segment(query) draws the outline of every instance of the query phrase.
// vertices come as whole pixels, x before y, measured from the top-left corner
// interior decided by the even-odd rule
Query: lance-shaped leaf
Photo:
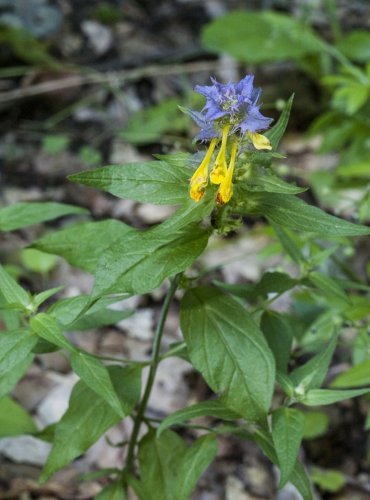
[[[2,363],[0,366],[0,398],[2,397],[11,391],[26,372],[33,360],[34,355],[30,353],[23,358],[21,357],[19,362],[14,364],[12,363],[6,367]],[[1,341],[0,344],[1,347]],[[24,356],[24,354],[21,355]]]
[[[178,473],[178,478],[175,491],[174,492],[174,500],[188,500],[190,497],[192,492],[195,487],[200,476],[213,460],[217,453],[217,443],[214,435],[208,435],[200,437],[190,448],[189,447],[183,457]]]
[[[313,496],[310,480],[302,464],[297,459],[295,465],[291,473],[290,480],[302,496],[304,500],[312,500]],[[255,441],[259,444],[265,454],[274,464],[279,465],[279,464],[272,437],[266,430],[260,429],[255,431],[254,437]]]
[[[31,318],[30,323],[31,328],[38,336],[54,345],[58,346],[60,348],[65,349],[71,352],[78,352],[78,350],[63,334],[55,318],[45,313],[40,313],[35,316]]]
[[[261,319],[261,329],[266,339],[268,344],[274,355],[277,370],[286,374],[290,357],[291,347],[292,349],[293,333],[292,328],[288,320],[284,315],[271,311],[265,311]]]
[[[33,331],[42,338],[53,344],[57,345],[58,347],[66,349],[72,353],[71,358],[72,367],[76,374],[94,391],[98,394],[122,417],[122,411],[121,406],[113,386],[106,367],[100,361],[88,354],[79,351],[63,334],[55,318],[45,313],[41,313],[30,319],[30,324]]]
[[[37,428],[31,417],[23,407],[9,397],[4,397],[0,399],[0,438],[7,436],[13,436],[35,432]]]
[[[90,313],[83,316],[72,323],[68,325],[68,330],[79,331],[94,329],[105,326],[117,324],[116,323],[131,316],[135,311],[127,309],[125,310],[117,310],[106,308],[100,308],[102,309]]]
[[[30,295],[24,290],[4,268],[0,264],[0,290],[6,302],[9,306],[13,306],[20,309],[26,309],[30,307],[31,301]]]
[[[30,353],[37,341],[37,336],[31,333],[26,329],[21,329],[19,330],[2,332],[0,336],[0,376],[8,373],[12,370],[16,368],[19,363],[29,358]]]
[[[342,287],[331,277],[316,271],[314,271],[308,274],[308,280],[316,287],[330,297],[333,297],[344,302],[350,303],[349,297],[346,294]]]
[[[305,262],[305,258],[302,253],[300,249],[292,237],[288,234],[286,230],[270,221],[271,225],[279,240],[283,248],[295,263],[299,264]]]
[[[265,418],[270,407],[275,378],[275,365],[273,356],[262,333],[242,305],[234,299],[217,290],[210,287],[199,287],[188,291],[185,295],[181,305],[181,326],[188,349],[190,359],[194,367],[200,371],[212,390],[220,394],[221,401],[228,407],[248,420],[257,421]]]
[[[10,206],[0,209],[0,231],[10,231],[47,221],[63,216],[73,214],[85,214],[89,212],[85,209],[71,205],[52,202],[20,202]]]
[[[272,412],[272,437],[281,473],[279,488],[283,487],[289,479],[295,466],[300,445],[303,437],[304,427],[304,416],[300,411],[290,408],[282,407]]]
[[[62,325],[64,329],[70,329],[72,324],[74,324],[81,320],[86,316],[94,315],[103,311],[105,311],[107,306],[128,298],[129,295],[125,294],[117,294],[111,297],[103,297],[97,300],[92,301],[90,296],[84,295],[79,295],[74,297],[64,298],[59,300],[50,306],[47,312],[52,316]]]
[[[302,188],[293,184],[285,182],[280,178],[272,174],[268,175],[260,175],[259,176],[257,172],[254,176],[253,173],[249,179],[241,185],[242,191],[261,192],[265,192],[287,194],[296,194],[301,193],[307,190],[307,188]]]
[[[126,500],[126,494],[122,480],[118,480],[114,482],[105,487],[98,495],[94,497],[94,500]]]
[[[283,110],[278,120],[274,126],[269,129],[265,134],[269,139],[272,145],[273,149],[276,149],[278,146],[282,137],[283,137],[285,131],[288,123],[294,98],[294,94],[293,93],[287,102],[286,102]]]
[[[114,245],[116,241],[123,240],[134,231],[131,227],[121,222],[114,220],[105,220],[107,221],[83,223],[74,225],[65,229],[48,234],[37,240],[30,247],[36,248],[45,252],[62,256],[72,265],[83,269],[90,272],[95,272],[100,256],[105,252],[107,248]]]
[[[336,377],[330,385],[333,388],[345,388],[362,386],[366,385],[370,385],[370,359],[368,359],[354,366],[345,372]]]
[[[246,212],[262,214],[276,224],[281,226],[306,232],[310,232],[328,237],[351,236],[357,236],[370,234],[370,228],[362,225],[352,223],[328,214],[316,207],[307,204],[294,196],[287,196],[280,194],[268,193],[270,194],[254,193],[250,193],[250,199],[246,201]]]
[[[207,244],[210,231],[193,225],[185,226],[174,232],[170,230],[164,231],[165,225],[146,231],[138,231],[127,236],[125,240],[118,242],[106,251],[100,260],[93,291],[93,296],[98,296],[103,294],[125,292],[135,294],[146,293],[156,288],[167,278],[188,268],[204,249]]]
[[[195,485],[200,476],[215,456],[217,451],[217,445],[214,436],[208,435],[199,439],[189,448],[175,432],[165,430],[158,439],[153,432],[148,433],[140,442],[139,451],[140,472],[141,478],[137,492],[141,500],[188,500]]]
[[[157,436],[159,436],[163,431],[169,427],[180,424],[188,420],[204,416],[209,416],[224,420],[235,420],[241,417],[238,414],[228,409],[218,400],[212,400],[208,401],[204,401],[179,410],[171,414],[163,420],[157,430]]]
[[[306,363],[299,367],[289,374],[290,379],[296,387],[301,386],[304,391],[319,388],[325,379],[337,342],[337,338],[335,334],[331,339],[326,348],[317,354]]]
[[[120,401],[110,378],[108,369],[98,360],[87,354],[80,352],[72,353],[71,362],[72,367],[76,374],[83,380],[86,385],[107,402],[110,407],[122,418],[124,417],[124,413],[122,409]]]
[[[75,182],[100,189],[121,198],[126,198],[141,202],[152,203],[162,205],[170,205],[182,203],[188,198],[188,189],[189,180],[192,174],[191,170],[182,166],[177,168],[163,161],[152,161],[143,163],[130,163],[122,165],[114,165],[81,172],[70,176],[69,179]]]
[[[312,389],[308,391],[301,400],[299,401],[308,406],[316,406],[327,405],[362,395],[370,393],[370,388],[365,388],[363,389],[345,389],[341,390],[319,389]]]
[[[145,496],[140,498],[140,500],[156,500],[160,498],[164,500],[173,500],[173,494],[176,487],[177,473],[183,456],[186,452],[187,448],[183,440],[174,432],[167,430],[157,439],[154,432],[150,432],[141,440],[139,448],[139,457],[141,481],[141,485]]]
[[[300,281],[292,278],[285,273],[275,272],[266,272],[258,283],[254,284],[230,284],[219,281],[214,282],[217,286],[236,296],[248,299],[254,300],[258,297],[265,297],[270,293],[283,293],[300,283]]]
[[[49,455],[41,476],[41,481],[46,481],[50,476],[86,451],[95,442],[111,427],[119,422],[121,418],[106,402],[103,398],[99,396],[82,381],[75,385],[70,398],[68,409],[56,426],[53,447]],[[128,416],[140,397],[141,371],[138,367],[123,367],[113,366],[108,368],[115,390],[119,397],[124,416]]]

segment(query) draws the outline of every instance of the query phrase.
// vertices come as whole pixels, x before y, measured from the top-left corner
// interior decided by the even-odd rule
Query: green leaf
[[[276,376],[276,380],[287,396],[292,397],[293,397],[295,393],[295,389],[294,385],[289,376],[285,373],[281,371],[277,371]]]
[[[7,25],[3,23],[0,30],[0,43],[7,46],[10,53],[18,59],[32,65],[34,68],[39,66],[54,71],[62,71],[64,67],[60,62],[49,54],[47,50],[48,47],[46,43],[37,39],[29,30],[18,26]],[[16,22],[19,22],[20,18],[18,18]],[[11,3],[10,7],[14,7]],[[48,14],[50,15],[50,10]]]
[[[192,172],[189,168],[180,167],[176,168],[163,161],[150,161],[143,163],[130,163],[122,165],[114,165],[78,173],[67,177],[72,181],[103,190],[121,198],[126,198],[137,201],[162,205],[171,205],[181,203],[188,199],[189,182]]]
[[[304,427],[303,439],[314,439],[323,436],[327,432],[329,425],[330,421],[329,416],[325,413],[317,411],[309,411],[304,414],[305,418]]]
[[[94,500],[126,500],[126,494],[124,489],[122,480],[118,480],[114,482],[105,487],[99,494],[94,497]]]
[[[237,301],[218,290],[208,287],[200,287],[189,290],[185,295],[181,305],[181,326],[188,349],[190,359],[194,367],[200,371],[213,391],[220,393],[221,401],[229,408],[249,420],[256,421],[265,418],[270,407],[274,384],[274,360],[271,352],[262,334],[245,309]]]
[[[6,330],[15,330],[20,328],[21,316],[22,312],[13,308],[13,307],[8,305],[0,292],[0,317],[4,324]]]
[[[29,359],[30,353],[37,341],[37,336],[32,334],[27,329],[21,329],[19,330],[0,332],[0,376],[9,373],[12,369],[16,370],[18,365],[26,359]]]
[[[341,287],[334,279],[329,276],[322,273],[316,271],[312,271],[308,276],[309,281],[316,287],[327,295],[348,303],[350,302],[348,297],[345,292]]]
[[[214,459],[217,453],[217,443],[214,435],[207,435],[199,438],[195,442],[185,453],[182,458],[181,464],[179,468],[176,488],[174,492],[174,500],[188,500],[201,475]]]
[[[53,155],[57,154],[67,149],[69,145],[70,140],[66,135],[58,134],[48,134],[43,137],[42,142],[42,148],[44,152],[48,154]]]
[[[125,310],[116,310],[107,308],[103,308],[99,310],[85,315],[68,325],[68,330],[81,331],[99,328],[104,326],[113,325],[120,321],[129,317],[133,315],[134,311],[129,309]]]
[[[177,477],[180,464],[187,450],[186,446],[182,439],[174,432],[167,430],[162,433],[160,437],[156,438],[154,432],[150,432],[140,441],[138,454],[140,466],[141,486],[145,493],[145,497],[141,497],[141,500],[173,500],[173,496],[177,486]]]
[[[260,192],[266,192],[286,194],[296,194],[301,193],[307,190],[307,188],[302,188],[293,184],[285,182],[280,178],[274,175],[263,175],[253,176],[253,175],[240,185],[243,191]]]
[[[370,385],[370,359],[368,359],[363,362],[354,366],[345,372],[336,377],[330,385],[331,387],[336,388],[343,388],[354,387],[359,386]]]
[[[311,484],[306,472],[302,464],[297,460],[295,464],[294,468],[291,474],[290,481],[297,489],[302,496],[304,500],[312,500],[313,497],[312,492]],[[265,454],[274,464],[279,465],[278,460],[270,433],[262,429],[255,431],[254,438],[260,446]]]
[[[29,354],[17,363],[11,364],[5,367],[0,363],[0,398],[10,392],[15,386],[19,380],[23,377],[33,360],[33,354]],[[0,345],[1,347],[1,340]]]
[[[96,270],[100,256],[104,254],[108,247],[112,246],[118,241],[124,241],[128,235],[135,231],[131,227],[121,222],[114,220],[105,220],[107,221],[83,223],[74,225],[65,229],[48,234],[32,243],[32,247],[48,253],[59,255],[66,259],[72,265],[78,267],[90,272],[94,272]]]
[[[269,346],[275,357],[276,369],[281,372],[286,373],[287,371],[293,340],[293,335],[292,328],[288,320],[281,314],[271,311],[265,311],[261,319],[261,329],[266,339]]]
[[[293,239],[286,230],[270,221],[271,225],[279,240],[283,248],[295,263],[299,264],[305,262],[305,259],[300,249]]]
[[[214,436],[208,435],[198,439],[189,449],[179,436],[172,431],[166,430],[156,439],[154,432],[149,432],[141,441],[139,447],[139,456],[141,479],[140,488],[141,492],[140,496],[141,500],[188,500],[193,489],[199,477],[215,456],[217,451],[217,445]]]
[[[0,400],[0,438],[8,436],[14,436],[36,432],[37,428],[30,415],[17,403],[12,399],[8,397],[2,397]]]
[[[18,308],[27,310],[30,306],[31,299],[29,293],[24,290],[14,279],[10,274],[6,272],[4,268],[0,264],[0,290],[7,304]]]
[[[117,295],[110,297],[109,296],[92,301],[90,296],[82,295],[61,299],[51,305],[47,312],[52,316],[62,325],[64,329],[69,329],[69,325],[76,323],[86,316],[100,312],[110,305],[125,299],[129,296],[126,294],[117,294]]]
[[[74,352],[71,356],[71,363],[73,370],[84,382],[90,388],[106,401],[111,408],[123,419],[124,414],[120,402],[109,375],[107,368],[98,360],[90,355],[79,352]]]
[[[298,459],[297,461],[290,478],[290,482],[294,485],[302,496],[304,500],[312,500],[313,496],[312,493],[312,489],[311,482],[304,467]]]
[[[221,288],[236,296],[252,300],[254,300],[259,297],[265,297],[270,293],[282,293],[290,289],[299,284],[299,281],[292,278],[285,273],[275,272],[266,272],[258,283],[251,285],[247,284],[243,285],[234,285],[215,280],[214,283],[217,287]]]
[[[326,347],[303,365],[297,368],[288,375],[296,387],[302,387],[303,391],[319,388],[325,379],[331,360],[337,344],[337,338],[335,334]]]
[[[342,52],[349,58],[356,61],[362,63],[367,63],[370,59],[370,36],[369,32],[365,31],[355,30],[351,30],[348,34],[341,38],[337,44],[337,46],[341,52]]]
[[[360,225],[355,224],[328,214],[316,207],[307,204],[296,197],[270,193],[269,194],[251,193],[255,199],[250,199],[249,213],[257,213],[262,214],[276,224],[281,226],[306,232],[310,232],[327,237],[350,236],[357,236],[370,234],[370,228]]]
[[[135,144],[143,144],[152,143],[158,141],[166,131],[173,133],[181,131],[186,127],[187,119],[179,112],[177,99],[169,99],[163,101],[159,104],[148,108],[138,112],[133,116],[125,128],[120,132],[120,137],[126,141]]]
[[[45,313],[40,313],[30,319],[30,326],[33,332],[43,339],[63,349],[63,348],[71,352],[78,352],[78,349],[63,335],[61,330],[56,320],[51,316]]]
[[[40,480],[44,482],[57,471],[82,454],[110,428],[120,421],[121,417],[107,405],[105,399],[99,396],[82,381],[75,385],[71,395],[68,409],[60,421],[56,425],[54,443],[42,473]],[[126,367],[110,366],[109,371],[112,382],[121,402],[122,410],[125,416],[129,415],[140,397],[141,371],[138,367]]]
[[[10,231],[58,218],[66,215],[77,214],[85,214],[89,212],[85,209],[71,205],[52,202],[20,202],[10,206],[0,209],[0,231]]]
[[[33,309],[36,310],[43,303],[49,298],[54,295],[60,291],[64,288],[63,286],[59,286],[51,289],[46,290],[37,294],[33,296],[32,301]]]
[[[251,64],[292,59],[300,60],[305,55],[321,52],[322,44],[319,38],[314,35],[308,25],[295,19],[290,16],[265,10],[261,12],[235,11],[218,18],[207,25],[202,31],[202,41],[205,47],[219,53],[228,53],[240,61]]]
[[[341,390],[319,389],[313,389],[309,390],[306,394],[301,400],[302,403],[308,406],[318,406],[331,404],[348,399],[362,395],[370,393],[370,388],[365,388],[363,389],[353,389]]]
[[[228,409],[218,400],[211,400],[207,401],[204,401],[190,406],[176,411],[165,418],[161,423],[157,430],[157,436],[159,437],[162,432],[169,427],[181,424],[185,421],[203,416],[212,416],[212,417],[224,420],[235,420],[239,418],[239,415]]]
[[[96,165],[102,162],[102,155],[100,151],[99,150],[86,145],[87,146],[83,146],[79,149],[78,154],[80,158],[85,164],[90,165],[88,166]]]
[[[300,411],[290,408],[283,407],[276,410],[272,413],[272,436],[280,468],[281,474],[279,488],[283,487],[289,479],[295,466],[300,445],[302,440],[304,427],[304,416]]]
[[[191,162],[192,155],[188,153],[182,152],[176,152],[178,153],[166,154],[154,154],[153,156],[158,159],[166,163],[172,167],[176,170],[183,169],[187,168]]]
[[[336,168],[335,172],[338,176],[346,178],[350,178],[369,179],[370,181],[370,176],[369,161],[363,161],[361,162],[355,163],[347,165],[342,165]]]
[[[120,241],[106,251],[100,260],[92,295],[97,296],[110,293],[124,292],[134,294],[146,293],[156,288],[167,278],[188,268],[197,257],[202,253],[208,242],[210,231],[193,225],[186,226],[179,229],[167,226],[170,219],[164,224],[145,231],[136,231],[127,236],[124,241]]]
[[[24,266],[31,271],[41,273],[47,273],[55,267],[57,263],[57,257],[35,249],[30,248],[22,249],[21,255],[21,259]]]
[[[316,484],[322,489],[333,493],[337,492],[343,488],[346,483],[346,479],[344,474],[338,470],[330,469],[322,470],[317,468],[313,468],[311,475],[312,480]]]
[[[271,143],[273,150],[276,150],[285,131],[288,123],[294,98],[294,94],[293,93],[287,102],[286,102],[283,110],[278,120],[274,126],[265,133],[265,134],[269,139]]]

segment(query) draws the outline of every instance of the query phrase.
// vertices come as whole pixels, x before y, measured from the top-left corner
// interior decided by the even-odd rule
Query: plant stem
[[[168,312],[171,303],[178,286],[180,275],[178,274],[173,279],[164,301],[153,341],[153,346],[150,369],[143,397],[140,403],[134,423],[133,431],[130,438],[126,466],[126,471],[131,472],[134,464],[135,454],[135,449],[139,432],[145,413],[154,382],[157,369],[160,359],[160,353],[161,341]]]

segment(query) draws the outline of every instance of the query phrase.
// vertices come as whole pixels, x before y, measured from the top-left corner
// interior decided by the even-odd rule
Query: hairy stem
[[[137,414],[134,421],[134,425],[129,444],[126,466],[126,471],[131,472],[133,468],[135,456],[135,449],[140,428],[144,418],[146,409],[153,386],[157,369],[160,359],[160,353],[161,341],[168,312],[171,303],[178,286],[180,275],[176,275],[171,282],[171,284],[164,301],[153,341],[153,345],[150,369],[143,397],[139,405]]]

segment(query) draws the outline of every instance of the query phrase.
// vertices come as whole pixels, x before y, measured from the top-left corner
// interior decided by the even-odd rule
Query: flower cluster
[[[262,115],[259,110],[260,106],[258,102],[261,94],[261,89],[253,87],[254,75],[248,75],[237,83],[231,82],[224,85],[212,78],[212,86],[196,86],[195,90],[206,97],[206,103],[201,112],[189,110],[189,114],[201,129],[195,139],[203,141],[210,141],[210,145],[204,158],[192,177],[190,183],[190,195],[193,200],[198,201],[203,197],[209,179],[214,184],[218,185],[217,202],[223,205],[229,201],[233,193],[232,179],[234,171],[237,154],[239,150],[240,139],[247,134],[254,147],[259,150],[264,149],[271,150],[271,145],[268,139],[259,132],[267,129],[272,120]],[[221,144],[210,172],[209,168],[214,153],[221,140]],[[227,143],[232,143],[229,149]],[[229,154],[229,162],[226,161]]]

